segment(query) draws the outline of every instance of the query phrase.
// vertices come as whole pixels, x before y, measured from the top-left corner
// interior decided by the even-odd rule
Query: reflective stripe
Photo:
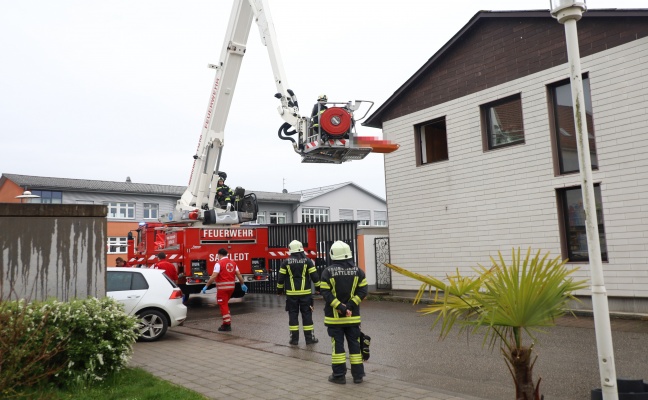
[[[307,295],[311,294],[311,290],[309,289],[307,290],[286,290],[286,295]]]
[[[234,289],[235,287],[235,282],[216,282],[216,285],[217,289]]]
[[[350,317],[325,317],[325,321],[324,319],[325,324],[337,325],[356,324],[360,324],[361,320],[361,316],[354,316]],[[337,310],[334,310],[334,315],[337,314]]]
[[[363,362],[362,355],[360,354],[349,354],[350,364],[354,365],[355,364],[362,364]]]
[[[303,325],[303,330],[306,331],[313,331],[314,329],[314,325],[305,325],[304,327]]]

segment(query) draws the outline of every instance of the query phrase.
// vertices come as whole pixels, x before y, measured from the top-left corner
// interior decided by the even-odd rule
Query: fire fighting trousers
[[[219,306],[222,317],[223,325],[231,325],[231,318],[229,306],[229,301],[235,289],[217,289],[216,297],[216,301]]]
[[[312,332],[314,329],[311,306],[313,305],[313,300],[311,295],[304,295],[300,296],[286,296],[286,310],[289,315],[289,326],[290,332],[299,332],[299,314],[301,313],[304,332]]]
[[[335,377],[346,376],[346,356],[344,344],[345,337],[348,344],[349,350],[349,358],[351,366],[351,373],[354,378],[361,378],[365,375],[362,355],[360,345],[360,326],[329,326],[327,329],[328,334],[331,338],[332,346],[332,370]]]

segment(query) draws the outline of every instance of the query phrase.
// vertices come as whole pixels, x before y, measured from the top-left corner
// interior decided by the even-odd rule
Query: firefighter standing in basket
[[[360,303],[367,296],[368,288],[364,271],[357,267],[352,260],[352,254],[349,245],[341,241],[336,241],[330,248],[330,257],[333,262],[323,271],[320,283],[321,293],[325,302],[325,324],[332,343],[332,374],[328,379],[331,383],[346,384],[346,356],[344,344],[345,337],[348,344],[351,369],[354,383],[362,383],[365,374],[360,343],[360,325],[361,321],[360,312]]]
[[[286,310],[289,315],[290,345],[297,345],[299,340],[299,314],[301,311],[303,328],[305,339],[307,345],[317,343],[318,339],[314,335],[314,328],[312,316],[313,305],[313,301],[311,289],[311,280],[314,284],[316,294],[319,294],[319,281],[315,266],[312,260],[306,257],[302,243],[294,239],[289,245],[289,251],[290,257],[281,263],[277,280],[277,293],[280,295],[285,292],[286,296]]]

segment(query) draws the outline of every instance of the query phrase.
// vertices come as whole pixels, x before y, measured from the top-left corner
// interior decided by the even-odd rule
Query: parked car
[[[187,316],[187,308],[182,302],[182,293],[176,284],[167,277],[163,270],[158,269],[117,267],[107,267],[107,295],[123,304],[126,312],[130,315],[137,315],[140,319],[138,328],[140,335],[139,340],[147,342],[156,341],[164,335],[169,327],[182,325]]]

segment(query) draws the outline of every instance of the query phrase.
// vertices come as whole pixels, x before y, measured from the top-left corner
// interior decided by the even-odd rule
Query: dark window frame
[[[41,190],[31,190],[31,194],[39,196],[38,198],[34,198],[30,199],[29,203],[48,204],[63,204],[63,194],[61,191]],[[56,199],[58,201],[52,201]]]
[[[556,106],[556,88],[568,85],[571,85],[571,80],[567,78],[547,85],[547,98],[549,121],[551,142],[553,158],[554,176],[561,176],[575,174],[579,174],[579,168],[572,170],[564,170],[564,162],[559,135],[561,132],[559,125],[558,109]],[[590,156],[592,160],[592,170],[599,170],[600,164],[598,158],[594,125],[593,109],[588,127],[588,134],[594,136],[590,140]],[[590,94],[584,100],[591,105],[591,92],[589,81],[589,74],[586,72],[582,74],[582,78],[584,85],[584,90]],[[573,129],[573,113],[572,111],[570,128]]]
[[[482,132],[483,147],[484,151],[490,151],[512,146],[521,145],[525,144],[526,140],[525,136],[523,110],[521,97],[521,93],[517,93],[482,105],[481,104],[480,109]],[[493,145],[491,139],[493,135],[491,128],[493,125],[491,122],[491,109],[495,107],[515,102],[518,103],[519,109],[519,124],[521,128],[522,135],[521,139],[514,141],[497,145]]]
[[[449,160],[448,137],[446,118],[447,117],[443,116],[415,125],[414,128],[414,137],[416,157],[416,166],[421,166],[428,165]],[[436,149],[436,154],[427,154],[435,152],[435,147],[430,148],[430,150],[426,152],[426,157],[423,157],[423,151],[433,145],[431,144],[426,144],[425,149],[422,145],[422,141],[423,129],[428,126],[441,125],[444,136],[440,144],[441,146],[445,146],[443,150]],[[427,138],[429,133],[429,139],[435,139],[431,137],[435,132],[429,132],[424,136]],[[422,159],[427,159],[425,163]],[[433,158],[431,161],[427,158]]]
[[[569,206],[567,203],[567,192],[570,191],[578,190],[582,199],[581,185],[577,185],[556,189],[556,197],[558,212],[558,218],[561,243],[561,251],[563,259],[569,259],[569,263],[589,263],[589,256],[587,252],[586,230],[584,218],[584,213],[580,216],[574,215],[570,218]],[[601,252],[601,257],[603,262],[609,262],[609,253],[605,233],[605,219],[603,213],[603,203],[600,183],[595,183],[594,186],[597,214],[597,219]],[[579,244],[575,242],[575,237],[570,241],[570,235],[586,235],[580,239],[585,241],[585,248],[580,250],[588,255],[585,256],[575,256],[573,248]],[[580,229],[572,229],[572,224]],[[580,221],[583,225],[575,225]],[[576,221],[575,218],[579,218],[583,220]]]

